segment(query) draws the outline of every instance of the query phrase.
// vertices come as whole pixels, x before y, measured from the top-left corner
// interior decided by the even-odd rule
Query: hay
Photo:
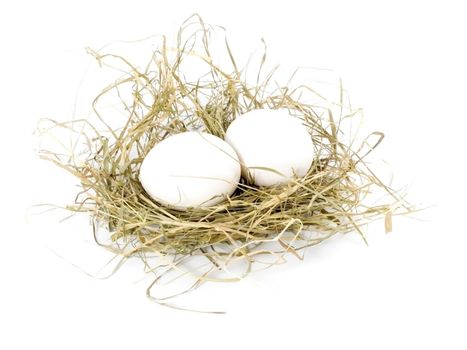
[[[161,277],[161,265],[167,270],[178,269],[184,261],[195,256],[206,258],[210,267],[198,275],[191,289],[208,280],[238,280],[250,272],[255,263],[271,266],[284,260],[284,255],[290,253],[301,259],[305,248],[318,244],[336,234],[356,231],[364,238],[362,226],[377,218],[385,218],[386,230],[391,231],[392,215],[409,211],[411,207],[393,190],[380,181],[364,160],[381,141],[384,135],[378,132],[371,134],[357,147],[353,138],[349,143],[341,125],[358,117],[361,110],[353,110],[344,101],[342,86],[339,101],[328,101],[308,85],[278,86],[274,80],[274,70],[264,73],[266,54],[262,57],[252,84],[247,78],[247,69],[238,67],[229,45],[225,42],[225,51],[231,63],[228,68],[215,64],[210,50],[210,36],[224,29],[207,25],[195,14],[180,27],[176,47],[170,47],[163,36],[160,45],[152,54],[146,67],[140,68],[119,55],[88,49],[102,67],[119,66],[122,76],[102,91],[93,102],[94,118],[59,122],[48,119],[41,122],[41,134],[48,137],[58,130],[69,130],[76,140],[66,153],[42,149],[39,155],[74,175],[82,187],[73,204],[67,206],[68,211],[89,213],[92,218],[96,241],[124,258],[140,257],[156,278],[147,291],[152,299],[151,289]],[[151,148],[169,135],[188,130],[203,130],[222,138],[230,122],[237,116],[255,108],[285,108],[302,117],[314,141],[316,158],[307,175],[286,185],[269,188],[257,188],[243,180],[233,195],[216,206],[179,211],[162,206],[147,195],[138,180],[138,173],[142,160]],[[184,61],[194,57],[205,66],[207,72],[196,79],[186,79]],[[115,99],[125,115],[123,119],[105,117],[101,109],[101,99]],[[214,277],[214,272],[227,271],[230,264],[239,259],[247,264],[240,276]],[[384,202],[370,205],[366,199],[371,192],[385,193]],[[161,259],[151,265],[147,257],[157,257]],[[165,298],[154,298],[160,303],[170,305]],[[99,238],[98,230],[111,240]]]

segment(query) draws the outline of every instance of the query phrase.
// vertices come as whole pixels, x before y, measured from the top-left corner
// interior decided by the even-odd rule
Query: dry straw
[[[356,231],[364,237],[361,226],[376,218],[385,218],[386,231],[391,231],[391,215],[411,211],[410,206],[393,190],[381,182],[365,161],[365,157],[382,141],[383,133],[375,132],[357,144],[345,134],[342,125],[359,117],[360,110],[353,110],[345,103],[343,89],[337,101],[328,101],[307,85],[277,85],[273,70],[265,73],[266,49],[253,75],[248,67],[239,68],[227,42],[223,49],[229,61],[229,65],[216,64],[210,49],[210,38],[215,33],[223,32],[223,28],[208,26],[195,14],[181,26],[175,47],[170,47],[164,36],[151,55],[149,63],[143,69],[117,54],[88,50],[103,68],[118,64],[122,76],[103,90],[93,101],[93,118],[61,122],[42,120],[40,130],[48,137],[58,130],[68,130],[76,137],[73,147],[67,147],[68,153],[42,149],[41,156],[74,175],[82,187],[74,203],[66,208],[71,211],[89,213],[92,217],[96,241],[122,256],[122,262],[131,257],[140,257],[148,270],[156,276],[148,291],[148,296],[165,305],[170,305],[168,298],[153,297],[153,289],[165,272],[176,270],[196,276],[190,290],[209,280],[233,281],[240,279],[259,265],[266,267],[283,261],[288,252],[302,259],[304,248],[315,245],[336,234]],[[242,113],[257,108],[286,108],[301,117],[308,128],[314,142],[316,159],[306,176],[281,187],[261,188],[250,185],[244,180],[230,198],[215,206],[178,211],[163,206],[151,199],[138,181],[138,173],[142,160],[151,148],[169,135],[188,130],[203,130],[222,138],[230,122]],[[99,106],[102,99],[115,99],[125,115],[122,123],[115,122],[122,119],[105,117]],[[195,79],[186,78],[190,65],[184,65],[185,60],[194,58],[204,65],[205,73]],[[186,261],[196,257],[205,259],[208,264],[202,272],[181,268]],[[367,204],[368,193],[385,193],[383,203]],[[244,271],[235,273],[229,270],[229,265],[239,261],[243,262]],[[123,91],[131,91],[125,97]]]

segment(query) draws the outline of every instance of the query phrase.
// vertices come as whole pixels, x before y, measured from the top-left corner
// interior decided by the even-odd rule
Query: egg
[[[242,175],[252,183],[259,186],[272,186],[288,182],[295,177],[304,177],[310,168],[314,158],[313,143],[311,136],[306,127],[300,119],[292,115],[285,109],[272,110],[268,109],[256,109],[239,116],[230,124],[226,132],[225,139],[236,151],[242,165]]]
[[[217,204],[233,193],[237,186],[241,175],[240,163],[236,153],[224,140],[213,135],[203,132],[190,131],[177,134],[168,137],[154,146],[144,159],[140,168],[139,179],[144,189],[155,201],[176,209],[182,210],[192,207],[203,207]]]

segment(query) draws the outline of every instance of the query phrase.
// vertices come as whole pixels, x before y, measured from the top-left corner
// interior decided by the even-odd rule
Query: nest
[[[148,290],[149,296],[164,304],[168,304],[166,299],[153,297],[151,291],[160,279],[162,266],[167,270],[178,269],[188,258],[201,257],[209,266],[201,272],[190,271],[197,276],[193,288],[208,280],[238,280],[253,270],[255,265],[270,266],[283,261],[288,253],[302,259],[304,249],[317,244],[339,233],[354,231],[364,236],[362,226],[377,218],[385,218],[386,231],[391,231],[391,215],[410,210],[409,206],[397,193],[379,179],[364,160],[383,139],[383,133],[374,132],[358,143],[345,132],[343,125],[359,117],[361,111],[352,109],[344,100],[345,91],[340,86],[338,101],[326,99],[309,85],[293,85],[290,78],[285,85],[279,85],[274,78],[275,69],[265,71],[266,47],[255,70],[250,64],[239,68],[227,41],[220,47],[211,48],[211,38],[215,33],[225,35],[223,28],[206,25],[199,16],[194,15],[181,25],[175,45],[170,46],[166,37],[160,37],[159,46],[152,51],[146,66],[137,66],[121,55],[88,49],[102,68],[119,71],[120,77],[100,92],[92,103],[93,117],[62,122],[47,119],[41,122],[41,132],[50,135],[59,130],[70,132],[74,138],[67,152],[42,149],[41,156],[69,172],[79,181],[81,189],[75,200],[67,209],[73,212],[84,212],[91,215],[96,241],[126,259],[135,256],[144,259],[147,271],[155,274],[155,279]],[[229,124],[239,115],[257,108],[285,108],[301,117],[307,126],[315,146],[315,160],[306,176],[276,187],[255,187],[242,180],[233,195],[217,205],[180,211],[158,204],[144,191],[138,179],[139,169],[143,159],[153,146],[170,135],[190,130],[204,131],[222,138]],[[240,260],[245,264],[242,272],[214,278],[215,271],[229,271],[230,264]],[[102,100],[113,100],[120,109],[118,117],[104,109]],[[375,202],[366,200],[371,193],[384,194],[383,201]],[[193,66],[201,73],[194,78],[188,76]],[[221,50],[227,61],[216,60]]]

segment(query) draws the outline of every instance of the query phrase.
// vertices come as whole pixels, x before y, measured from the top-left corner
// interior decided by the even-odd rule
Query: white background
[[[0,348],[5,349],[85,349],[215,348],[386,349],[467,349],[467,303],[466,270],[467,264],[465,162],[467,56],[465,36],[467,25],[462,1],[215,1],[19,1],[0,3],[1,179]],[[366,128],[382,130],[388,136],[378,152],[393,168],[397,185],[409,184],[410,200],[431,208],[416,215],[416,219],[395,218],[393,234],[385,235],[381,221],[368,228],[369,248],[355,235],[340,236],[309,250],[303,263],[290,256],[289,263],[239,283],[202,288],[195,295],[208,306],[227,311],[225,315],[182,312],[150,303],[144,295],[148,280],[134,284],[143,275],[139,269],[131,267],[108,281],[91,278],[69,263],[94,274],[109,256],[91,244],[90,228],[86,219],[57,223],[65,214],[27,215],[27,209],[34,203],[49,202],[63,204],[71,198],[73,179],[34,156],[32,136],[38,117],[66,118],[71,115],[77,88],[89,61],[84,46],[99,47],[113,40],[133,40],[153,34],[173,34],[180,22],[194,12],[200,13],[206,22],[225,26],[238,50],[253,51],[262,36],[267,40],[271,59],[291,68],[302,65],[336,69],[356,104],[365,109]]]

